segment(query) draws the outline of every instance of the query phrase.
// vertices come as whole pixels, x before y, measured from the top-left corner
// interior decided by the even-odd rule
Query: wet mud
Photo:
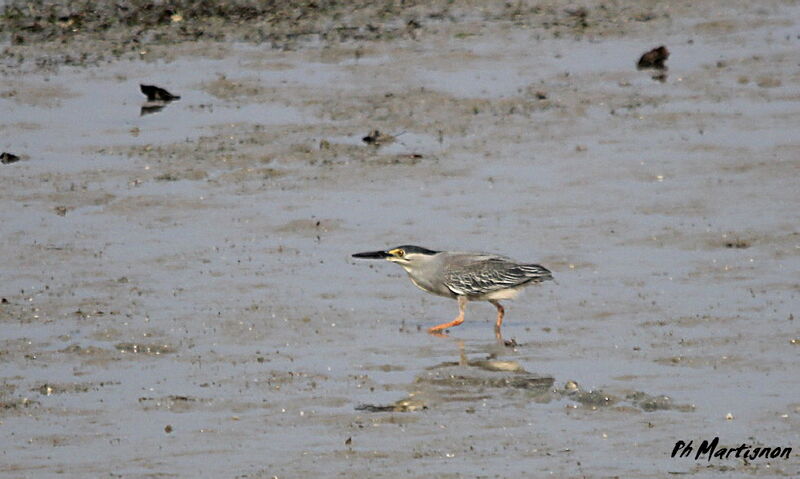
[[[797,175],[800,170],[799,7],[791,2],[514,2],[349,2],[115,2],[90,10],[88,2],[0,2],[0,151],[5,152],[0,176],[0,477],[669,477],[796,477],[799,459],[697,461],[669,456],[677,440],[797,447],[800,442],[799,364],[800,246]],[[487,250],[547,266],[558,281],[529,288],[507,307],[502,338],[494,336],[494,306],[470,302],[464,323],[440,338],[424,331],[457,315],[456,302],[422,294],[394,264],[354,261],[351,253],[413,243],[436,249]],[[668,70],[637,70],[642,54],[661,44],[669,50]],[[156,85],[181,99],[143,96],[140,85]]]

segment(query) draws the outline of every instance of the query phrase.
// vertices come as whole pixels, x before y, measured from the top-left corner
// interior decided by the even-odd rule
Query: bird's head
[[[412,245],[403,245],[384,251],[378,251],[358,253],[351,255],[356,258],[377,259],[385,259],[391,262],[399,264],[404,267],[412,267],[425,262],[440,252],[421,247]]]

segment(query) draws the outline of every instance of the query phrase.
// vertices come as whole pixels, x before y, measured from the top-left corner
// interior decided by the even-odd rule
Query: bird
[[[517,296],[523,288],[529,285],[553,279],[552,272],[539,264],[521,263],[504,256],[488,253],[448,251],[437,251],[414,245],[404,245],[385,250],[357,253],[351,257],[366,259],[384,259],[403,267],[413,284],[429,293],[458,300],[459,314],[454,320],[428,328],[429,333],[438,334],[447,329],[461,324],[464,320],[466,306],[469,301],[487,301],[497,308],[497,317],[495,325],[495,334],[499,339],[505,311],[499,300],[511,299]]]

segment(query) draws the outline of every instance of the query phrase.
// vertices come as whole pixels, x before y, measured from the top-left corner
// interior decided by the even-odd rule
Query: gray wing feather
[[[485,294],[494,291],[515,287],[531,282],[539,282],[552,279],[551,272],[542,266],[534,264],[518,264],[504,257],[490,257],[480,259],[472,263],[463,265],[444,274],[444,284],[455,294],[468,296]]]

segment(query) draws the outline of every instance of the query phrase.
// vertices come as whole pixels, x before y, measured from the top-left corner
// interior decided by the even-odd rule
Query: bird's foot
[[[437,337],[444,338],[448,337],[448,334],[443,330],[439,330],[432,328],[428,328],[428,333],[432,335]]]

